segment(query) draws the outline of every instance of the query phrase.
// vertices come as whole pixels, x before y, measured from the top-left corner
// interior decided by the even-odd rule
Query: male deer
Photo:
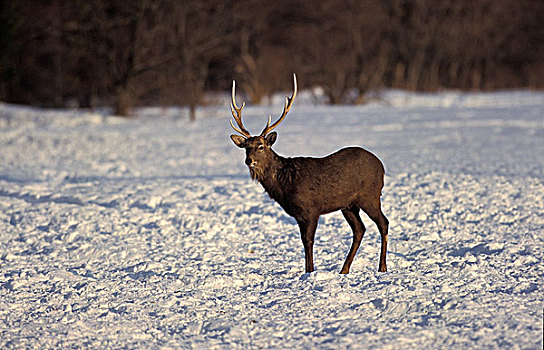
[[[235,84],[233,80],[231,111],[238,128],[230,121],[232,128],[240,134],[229,136],[237,146],[246,150],[245,164],[249,167],[251,178],[260,182],[270,197],[274,200],[291,216],[295,218],[299,226],[305,253],[305,272],[314,272],[313,255],[314,238],[319,216],[340,209],[353,231],[353,242],[340,273],[344,274],[348,273],[365,231],[365,227],[359,215],[360,208],[376,223],[381,235],[381,250],[378,271],[386,272],[386,258],[388,227],[388,221],[381,209],[380,197],[384,181],[384,167],[380,160],[373,154],[359,147],[344,148],[323,158],[313,158],[305,157],[285,158],[275,153],[271,148],[277,137],[277,133],[271,131],[282,122],[291,108],[297,92],[296,74],[294,78],[294,91],[291,97],[287,97],[283,112],[278,120],[271,125],[271,116],[260,135],[252,136],[243,125],[241,115],[245,103],[238,107],[235,100]]]

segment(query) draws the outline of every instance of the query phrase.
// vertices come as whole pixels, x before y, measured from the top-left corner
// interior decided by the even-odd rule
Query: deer
[[[319,217],[325,214],[340,210],[353,232],[352,243],[340,273],[347,275],[366,230],[359,214],[360,209],[375,223],[381,236],[381,247],[378,272],[387,272],[386,257],[389,221],[381,210],[381,198],[385,172],[383,164],[374,154],[360,147],[346,147],[322,158],[304,157],[283,157],[271,149],[277,138],[277,133],[273,130],[283,121],[293,105],[297,92],[296,74],[293,74],[294,90],[291,97],[286,97],[283,111],[278,120],[271,124],[271,115],[263,131],[258,135],[252,136],[244,126],[242,120],[242,112],[245,102],[238,108],[235,98],[235,80],[232,85],[232,99],[230,108],[237,127],[230,121],[231,127],[238,133],[230,136],[236,146],[246,150],[245,163],[249,169],[251,179],[260,183],[268,195],[283,208],[286,213],[295,219],[298,224],[305,255],[305,270],[307,274],[314,271],[313,252],[314,239]]]

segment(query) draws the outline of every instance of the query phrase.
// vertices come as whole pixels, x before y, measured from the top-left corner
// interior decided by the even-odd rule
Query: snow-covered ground
[[[388,91],[369,105],[333,107],[311,104],[302,93],[279,130],[275,151],[283,155],[323,156],[344,146],[359,145],[371,150],[383,160],[387,173],[382,206],[390,221],[388,273],[378,273],[379,235],[375,226],[364,216],[367,232],[348,276],[338,274],[351,242],[351,231],[340,213],[323,216],[316,235],[315,256],[316,273],[305,274],[298,226],[250,178],[243,162],[245,153],[231,143],[228,105],[199,110],[199,121],[190,124],[183,109],[141,109],[137,118],[128,120],[81,111],[46,110],[0,104],[0,348],[33,348],[248,349],[269,348],[370,349],[469,348],[542,349],[544,265],[544,93],[523,91],[482,94],[445,93],[434,95]],[[279,115],[282,101],[272,106],[247,106],[243,112],[247,127],[260,132],[269,113]]]

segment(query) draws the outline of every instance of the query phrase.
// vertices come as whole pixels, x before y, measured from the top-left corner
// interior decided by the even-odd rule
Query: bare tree
[[[102,0],[90,3],[83,8],[87,16],[82,16],[82,20],[73,27],[73,35],[82,37],[80,49],[87,55],[93,55],[99,61],[98,76],[94,79],[103,79],[108,84],[108,89],[114,96],[114,110],[117,115],[125,116],[130,113],[130,108],[137,99],[137,91],[134,84],[136,79],[152,70],[157,69],[173,60],[172,55],[164,52],[157,44],[162,42],[157,37],[162,34],[159,29],[163,19],[164,13],[158,3],[148,0],[141,0],[133,2],[113,1]],[[142,85],[147,89],[151,89],[154,85]]]
[[[188,0],[171,2],[171,13],[169,20],[175,45],[175,51],[180,68],[179,81],[184,98],[190,107],[190,120],[196,120],[196,107],[201,101],[209,69],[210,62],[217,56],[224,54],[222,50],[228,50],[233,38],[229,13],[230,1],[215,0],[193,1]]]

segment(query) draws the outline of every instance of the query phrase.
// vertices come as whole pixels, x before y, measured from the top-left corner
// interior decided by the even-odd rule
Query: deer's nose
[[[247,166],[251,166],[250,167],[254,165],[254,161],[250,158],[249,157],[245,159],[245,162]]]

